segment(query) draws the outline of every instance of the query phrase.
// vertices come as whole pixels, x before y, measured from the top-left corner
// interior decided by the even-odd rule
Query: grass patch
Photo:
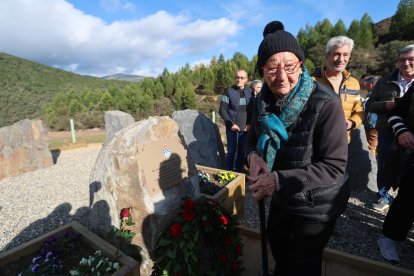
[[[66,149],[75,148],[89,144],[94,143],[103,143],[105,140],[105,134],[91,134],[91,135],[76,137],[76,143],[72,143],[72,138],[70,137],[52,138],[49,143],[49,150]]]

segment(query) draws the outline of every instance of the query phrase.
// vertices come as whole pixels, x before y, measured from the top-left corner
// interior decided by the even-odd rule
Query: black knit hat
[[[275,27],[272,33],[263,31],[265,36],[259,47],[258,52],[258,58],[257,62],[256,67],[261,77],[263,77],[263,72],[262,68],[266,62],[273,54],[281,52],[292,52],[297,56],[300,61],[304,61],[305,57],[303,51],[297,41],[295,37],[290,33],[283,30],[283,24],[281,24],[281,29]]]

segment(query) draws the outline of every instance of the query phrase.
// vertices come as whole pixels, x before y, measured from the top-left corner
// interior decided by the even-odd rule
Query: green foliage
[[[101,91],[107,89],[111,86],[123,87],[130,83],[125,81],[108,80],[87,76],[83,76],[40,64],[3,53],[0,53],[0,127],[12,124],[20,120],[27,118],[32,119],[42,116],[42,110],[44,106],[52,101],[56,95],[73,91],[77,94],[81,94],[86,89],[94,91]],[[72,102],[68,114],[79,107],[78,102],[81,100],[78,98]]]
[[[388,37],[389,40],[412,40],[414,36],[414,0],[401,0],[398,6],[396,14],[393,16],[389,30]]]
[[[414,40],[408,41],[402,41],[396,40],[383,45],[379,45],[379,47],[378,47],[381,63],[381,69],[386,72],[388,73],[392,72],[395,68],[398,56],[398,53],[400,49],[408,45],[413,44],[414,44]]]
[[[110,232],[103,234],[104,239],[116,247],[118,251],[117,251],[116,255],[117,257],[120,250],[127,255],[135,259],[139,262],[143,261],[142,260],[141,251],[141,247],[137,245],[132,243],[134,237],[136,233],[129,229],[129,227],[135,225],[132,216],[132,207],[127,208],[123,208],[120,213],[120,221],[119,228],[113,225]]]
[[[337,36],[341,36],[346,35],[347,30],[345,25],[343,21],[344,20],[339,19],[335,25],[334,26],[332,30],[331,36],[333,37]]]
[[[89,256],[88,259],[84,258],[80,261],[79,266],[75,268],[70,271],[70,275],[75,276],[100,275],[111,275],[119,269],[120,267],[119,263],[111,261],[108,257],[102,255],[100,250],[97,250],[93,256]]]
[[[317,22],[317,23],[315,26],[315,32],[319,35],[318,40],[319,42],[324,43],[326,44],[327,42],[331,37],[332,31],[333,31],[333,27],[331,23],[328,19],[325,19],[321,22]]]

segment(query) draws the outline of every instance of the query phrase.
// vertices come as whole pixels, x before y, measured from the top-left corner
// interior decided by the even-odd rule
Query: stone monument
[[[129,125],[135,122],[134,118],[129,114],[118,110],[114,110],[112,111],[106,111],[104,115],[105,123],[105,142],[107,143],[111,140],[112,140],[116,133],[124,128]]]
[[[195,198],[199,196],[198,181],[194,163],[188,155],[186,145],[179,136],[179,130],[177,124],[169,117],[149,117],[148,119],[133,123],[122,130],[107,144],[101,149],[91,174],[90,181],[91,227],[98,232],[110,230],[111,225],[118,226],[120,221],[119,213],[122,208],[133,207],[132,217],[136,224],[130,228],[136,235],[133,242],[143,248],[141,253],[143,260],[140,269],[142,275],[151,275],[153,263],[149,257],[159,236],[176,212],[173,212],[181,205],[181,200],[184,196]]]
[[[178,125],[180,130],[180,133],[183,137],[188,147],[189,154],[192,160],[198,165],[221,169],[224,169],[225,165],[225,158],[226,158],[223,145],[217,125],[210,120],[204,113],[193,110],[187,110],[177,111],[173,113],[172,117]]]
[[[25,172],[35,171],[36,170],[49,167],[53,165],[53,160],[52,155],[49,149],[49,145],[46,128],[41,120],[30,120],[26,119],[16,123],[13,125],[0,128],[0,179],[15,176]]]

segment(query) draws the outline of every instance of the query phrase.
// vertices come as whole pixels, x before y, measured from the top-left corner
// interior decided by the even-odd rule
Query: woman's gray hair
[[[263,84],[263,81],[261,80],[253,80],[250,85],[250,86],[253,90],[255,88],[257,84]]]
[[[408,45],[399,50],[398,55],[399,58],[401,54],[404,54],[414,51],[414,44],[410,44],[412,45]]]
[[[327,55],[331,52],[334,47],[343,47],[344,45],[348,45],[350,49],[351,53],[352,52],[354,45],[354,40],[346,36],[338,36],[332,38],[327,42],[326,49],[326,55]]]

